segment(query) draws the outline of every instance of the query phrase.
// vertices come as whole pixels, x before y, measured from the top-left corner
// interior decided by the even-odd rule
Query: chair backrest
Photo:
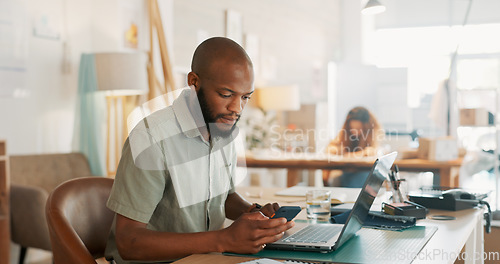
[[[106,207],[106,202],[109,196],[114,179],[99,177],[85,177],[70,180],[63,183],[54,189],[48,199],[46,207],[46,214],[53,254],[55,264],[64,263],[96,263],[95,259],[103,257],[106,244],[114,216],[114,212],[110,210]]]
[[[22,155],[13,155],[9,157],[10,169],[11,183],[21,185],[36,186],[40,187],[50,193],[55,187],[69,179],[92,176],[92,173],[87,159],[85,155],[81,153],[59,153],[55,154],[44,154]]]

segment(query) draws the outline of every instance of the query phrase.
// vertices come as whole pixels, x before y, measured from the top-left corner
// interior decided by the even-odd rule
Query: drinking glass
[[[306,192],[306,205],[307,217],[311,219],[324,220],[329,220],[331,215],[330,206],[331,208],[331,197],[330,199],[331,192],[327,190],[311,190]]]

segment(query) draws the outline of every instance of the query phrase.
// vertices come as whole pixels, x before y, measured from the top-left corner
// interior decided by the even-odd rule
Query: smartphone
[[[302,210],[300,206],[282,206],[277,210],[271,218],[272,219],[279,218],[283,217],[287,219],[287,221],[290,221]]]

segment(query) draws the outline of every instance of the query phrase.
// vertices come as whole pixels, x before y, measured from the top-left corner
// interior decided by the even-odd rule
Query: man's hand
[[[259,210],[263,214],[268,217],[272,217],[272,216],[280,207],[281,206],[277,203],[269,203],[265,205]]]
[[[261,212],[245,213],[231,225],[225,229],[221,230],[222,250],[228,252],[243,253],[241,254],[249,253],[253,254],[258,252],[264,248],[265,244],[274,242],[278,240],[283,236],[285,231],[293,227],[294,221],[286,222],[286,219],[281,218],[277,219],[270,219],[262,214]],[[274,210],[274,206],[268,203],[266,211],[270,210]]]

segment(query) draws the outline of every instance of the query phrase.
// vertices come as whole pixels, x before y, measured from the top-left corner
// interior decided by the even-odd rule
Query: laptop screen
[[[383,183],[389,173],[393,163],[398,153],[394,152],[381,157],[376,160],[368,177],[360,193],[344,226],[338,242],[335,246],[336,249],[352,237],[355,233],[361,229],[368,214],[369,210]]]

